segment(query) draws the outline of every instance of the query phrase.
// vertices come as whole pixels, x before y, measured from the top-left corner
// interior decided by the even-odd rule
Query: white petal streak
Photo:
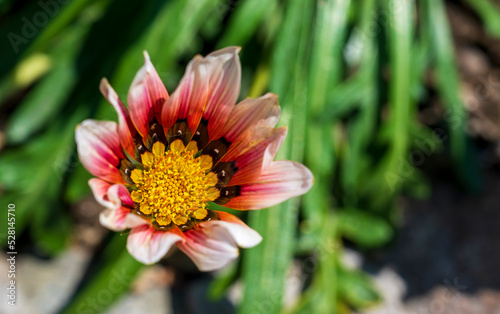
[[[251,247],[257,245],[262,239],[258,233],[247,226],[237,218],[229,214],[223,212],[219,212],[219,216],[221,220],[214,220],[206,222],[200,224],[200,228],[191,229],[185,233],[186,240],[178,243],[178,247],[189,256],[201,271],[212,271],[222,268],[238,257],[238,246],[245,247]]]
[[[96,176],[113,183],[125,183],[117,167],[124,156],[120,143],[116,122],[107,121],[85,120],[75,129],[75,136],[79,158],[82,163],[89,172]]]
[[[314,179],[312,174],[309,169],[301,164],[291,161],[274,161],[267,167],[256,181],[250,184],[242,186],[240,190],[240,195],[232,199],[223,206],[243,210],[256,209],[260,209],[272,206],[294,197],[305,194],[312,186]]]
[[[156,231],[149,225],[141,225],[141,226],[133,228],[127,239],[127,248],[130,254],[139,261],[145,264],[152,264],[158,262],[162,257],[166,255],[174,243],[183,240],[181,236],[172,232]]]

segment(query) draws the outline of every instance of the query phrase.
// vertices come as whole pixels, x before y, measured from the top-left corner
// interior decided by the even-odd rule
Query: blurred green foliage
[[[242,45],[243,78],[241,98],[258,96],[267,91],[278,93],[283,110],[281,125],[289,125],[289,135],[277,157],[304,162],[313,172],[316,180],[313,189],[302,200],[294,199],[267,210],[251,212],[247,222],[265,238],[261,245],[243,252],[242,263],[222,273],[214,282],[211,297],[221,297],[234,281],[241,278],[245,288],[239,312],[343,313],[373,305],[381,299],[368,276],[345,266],[341,260],[343,239],[364,251],[391,242],[399,217],[395,200],[402,193],[424,198],[430,191],[422,172],[413,166],[416,151],[422,153],[418,143],[432,143],[432,155],[444,148],[454,161],[456,176],[465,187],[474,188],[478,185],[477,172],[465,132],[465,113],[459,96],[458,75],[454,60],[452,40],[442,0],[362,0],[206,0],[136,1],[128,0],[18,1],[0,1],[0,37],[10,42],[3,45],[0,67],[0,108],[6,143],[0,158],[0,179],[3,209],[9,203],[16,202],[17,232],[28,234],[32,242],[47,254],[52,255],[65,249],[73,231],[73,221],[68,208],[90,194],[87,182],[90,176],[76,159],[74,138],[74,126],[86,118],[116,120],[115,114],[98,91],[98,81],[106,75],[123,100],[136,72],[142,64],[142,51],[147,50],[168,90],[173,91],[189,59],[197,53],[206,54],[217,48],[232,45]],[[97,260],[95,274],[82,283],[64,312],[72,313],[112,280],[113,269],[124,269],[130,281],[141,267],[125,250],[124,237],[114,235]],[[417,118],[418,104],[428,99],[424,77],[430,72],[436,79],[436,89],[448,111],[440,123],[444,137],[420,125]],[[315,267],[300,267],[309,282],[297,302],[283,309],[285,279],[294,260],[299,263],[306,257]],[[489,32],[499,36],[499,11],[487,0],[469,2],[483,20]],[[6,246],[6,224],[0,224],[1,245]],[[124,285],[111,301],[128,289]]]

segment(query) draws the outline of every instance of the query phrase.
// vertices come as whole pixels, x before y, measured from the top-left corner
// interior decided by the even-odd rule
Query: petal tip
[[[109,82],[107,78],[106,77],[102,77],[104,78],[101,78],[100,82],[100,86],[107,85],[109,85]]]
[[[113,98],[112,97],[111,92],[112,94],[112,88],[107,78],[105,77],[104,77],[100,80],[99,89],[100,91],[103,96],[107,99]]]
[[[279,97],[280,96],[276,94],[271,92],[268,92],[262,96],[262,98],[266,98],[271,100],[274,101],[278,102]]]
[[[239,62],[238,52],[239,53],[241,49],[241,47],[235,46],[231,46],[229,47],[223,48],[221,49],[208,54],[206,58],[210,59],[212,58],[216,58],[220,60],[224,63],[229,62]]]
[[[145,49],[143,52],[144,60],[144,62],[149,64],[150,63],[151,63],[149,54],[148,53]]]

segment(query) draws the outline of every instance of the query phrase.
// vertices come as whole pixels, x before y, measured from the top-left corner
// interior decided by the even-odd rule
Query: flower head
[[[226,212],[209,210],[206,203],[211,202],[239,210],[262,209],[307,192],[313,181],[311,172],[303,165],[290,161],[272,161],[286,135],[286,127],[275,128],[280,115],[277,96],[269,93],[257,99],[247,98],[235,106],[240,88],[241,71],[237,47],[229,47],[212,53],[205,57],[197,56],[190,62],[178,87],[170,98],[146,52],[145,63],[133,81],[128,94],[128,110],[105,78],[101,81],[100,90],[118,113],[118,122],[85,120],[76,128],[76,139],[80,161],[97,178],[90,179],[89,184],[96,200],[107,209],[99,215],[102,225],[116,231],[131,229],[127,242],[128,251],[139,261],[148,264],[159,261],[174,244],[190,257],[201,271],[220,269],[238,256],[238,247],[253,247],[261,241],[260,235],[236,217]]]

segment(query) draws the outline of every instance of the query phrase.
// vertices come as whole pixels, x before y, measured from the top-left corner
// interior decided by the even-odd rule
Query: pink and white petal
[[[98,203],[107,208],[116,208],[115,204],[111,203],[113,202],[108,199],[108,191],[112,184],[108,182],[101,179],[95,178],[93,178],[88,181],[89,185],[94,196],[94,197]]]
[[[120,231],[126,229],[135,227],[143,224],[147,224],[149,222],[134,214],[130,213],[130,209],[134,204],[128,191],[122,184],[115,184],[113,185],[101,179],[94,178],[89,180],[89,185],[97,201],[106,208],[100,215],[100,220],[101,224],[109,229],[116,231]],[[129,207],[121,206],[125,205]]]
[[[233,142],[237,141],[239,137],[243,136],[246,131],[257,125],[262,126],[266,126],[274,128],[279,120],[281,112],[278,101],[278,96],[272,93],[268,93],[258,98],[247,98],[235,106],[231,112],[230,117],[225,126],[223,132],[224,136],[229,142]]]
[[[99,218],[101,225],[111,230],[116,231],[122,231],[126,229],[133,228],[143,225],[149,225],[149,222],[135,214],[131,213],[129,208],[128,208],[122,206],[117,209],[106,209],[102,212],[100,214]]]
[[[287,133],[287,127],[282,127],[277,129],[273,129],[273,132],[267,138],[246,151],[243,155],[238,157],[235,161],[235,166],[239,169],[231,179],[227,186],[238,185],[243,185],[248,184],[258,179],[264,171],[274,159]]]
[[[176,227],[171,231],[166,232],[162,231],[157,231],[149,224],[147,225],[143,225],[133,228],[130,233],[127,240],[127,249],[132,256],[140,262],[147,264],[152,264],[158,262],[162,257],[166,255],[171,248],[173,244],[183,239],[183,235],[179,232],[175,233]]]
[[[214,220],[207,222],[201,223],[202,226],[209,225],[209,223],[211,227],[217,226],[221,227],[227,230],[231,235],[233,239],[238,246],[243,248],[247,248],[254,247],[262,241],[262,238],[259,233],[248,226],[242,221],[237,217],[231,214],[221,211],[217,211],[220,220]]]
[[[209,92],[208,88],[209,72],[210,64],[202,57],[197,55],[188,64],[186,71],[177,88],[167,101],[162,112],[162,123],[166,134],[178,119],[187,119],[189,127],[193,134],[197,128],[202,116],[207,100]]]
[[[120,184],[116,184],[111,186],[108,190],[107,195],[109,200],[114,204],[125,205],[131,208],[134,207],[134,203],[129,192],[125,186]]]
[[[240,195],[232,199],[223,206],[241,210],[260,209],[269,207],[280,203],[293,197],[305,194],[312,186],[314,179],[312,174],[308,168],[296,162],[283,160],[284,161],[274,161],[266,168],[257,181],[247,185],[241,186]]]
[[[137,132],[131,120],[130,116],[129,111],[125,106],[109,83],[107,79],[103,78],[100,84],[100,91],[114,108],[118,115],[118,132],[120,136],[121,145],[122,145],[124,149],[130,156],[134,156],[134,143],[133,138]]]
[[[264,126],[256,125],[258,126],[253,127],[248,130],[229,146],[229,148],[225,155],[221,159],[222,162],[232,161],[243,155],[248,151],[261,142],[268,138],[275,132],[275,128]]]
[[[168,92],[151,62],[148,54],[144,51],[145,64],[137,73],[130,87],[128,97],[128,103],[130,110],[131,118],[136,128],[143,137],[147,136],[149,128],[149,123],[154,116],[160,119],[161,111],[164,104],[168,97]]]
[[[115,184],[113,185],[103,180],[95,178],[89,179],[89,185],[92,191],[94,196],[99,203],[106,208],[115,209],[119,208],[122,204],[130,207],[134,207],[134,203],[131,197],[129,192],[125,186],[121,184]]]
[[[79,158],[82,163],[89,172],[94,175],[109,182],[116,183],[125,183],[117,167],[119,166],[120,160],[124,158],[117,130],[117,125],[115,122],[105,121],[85,120],[75,128],[75,136]]]
[[[185,241],[178,242],[177,246],[192,259],[200,271],[212,271],[222,268],[238,257],[239,253],[238,248],[238,242],[248,246],[260,242],[260,236],[254,231],[247,227],[250,231],[238,224],[232,222],[211,220],[213,221],[201,223],[199,228],[192,229],[184,233]],[[233,235],[238,232],[245,232],[245,235],[238,235],[235,240]]]
[[[238,57],[239,47],[229,47],[209,54],[204,58],[198,55],[191,60],[179,85],[165,106],[162,113],[162,123],[166,133],[178,119],[187,119],[189,127],[194,134],[202,117],[209,120],[208,131],[210,138],[214,140],[222,136],[223,132],[222,128],[225,124],[239,94],[241,75],[241,68]]]
[[[240,47],[228,47],[208,54],[205,59],[209,61],[213,66],[210,72],[209,91],[210,93],[207,100],[207,104],[202,117],[208,121],[208,135],[211,140],[215,140],[223,136],[223,128],[227,121],[230,113],[237,100],[240,91],[241,77],[241,68],[238,53],[241,49]]]

